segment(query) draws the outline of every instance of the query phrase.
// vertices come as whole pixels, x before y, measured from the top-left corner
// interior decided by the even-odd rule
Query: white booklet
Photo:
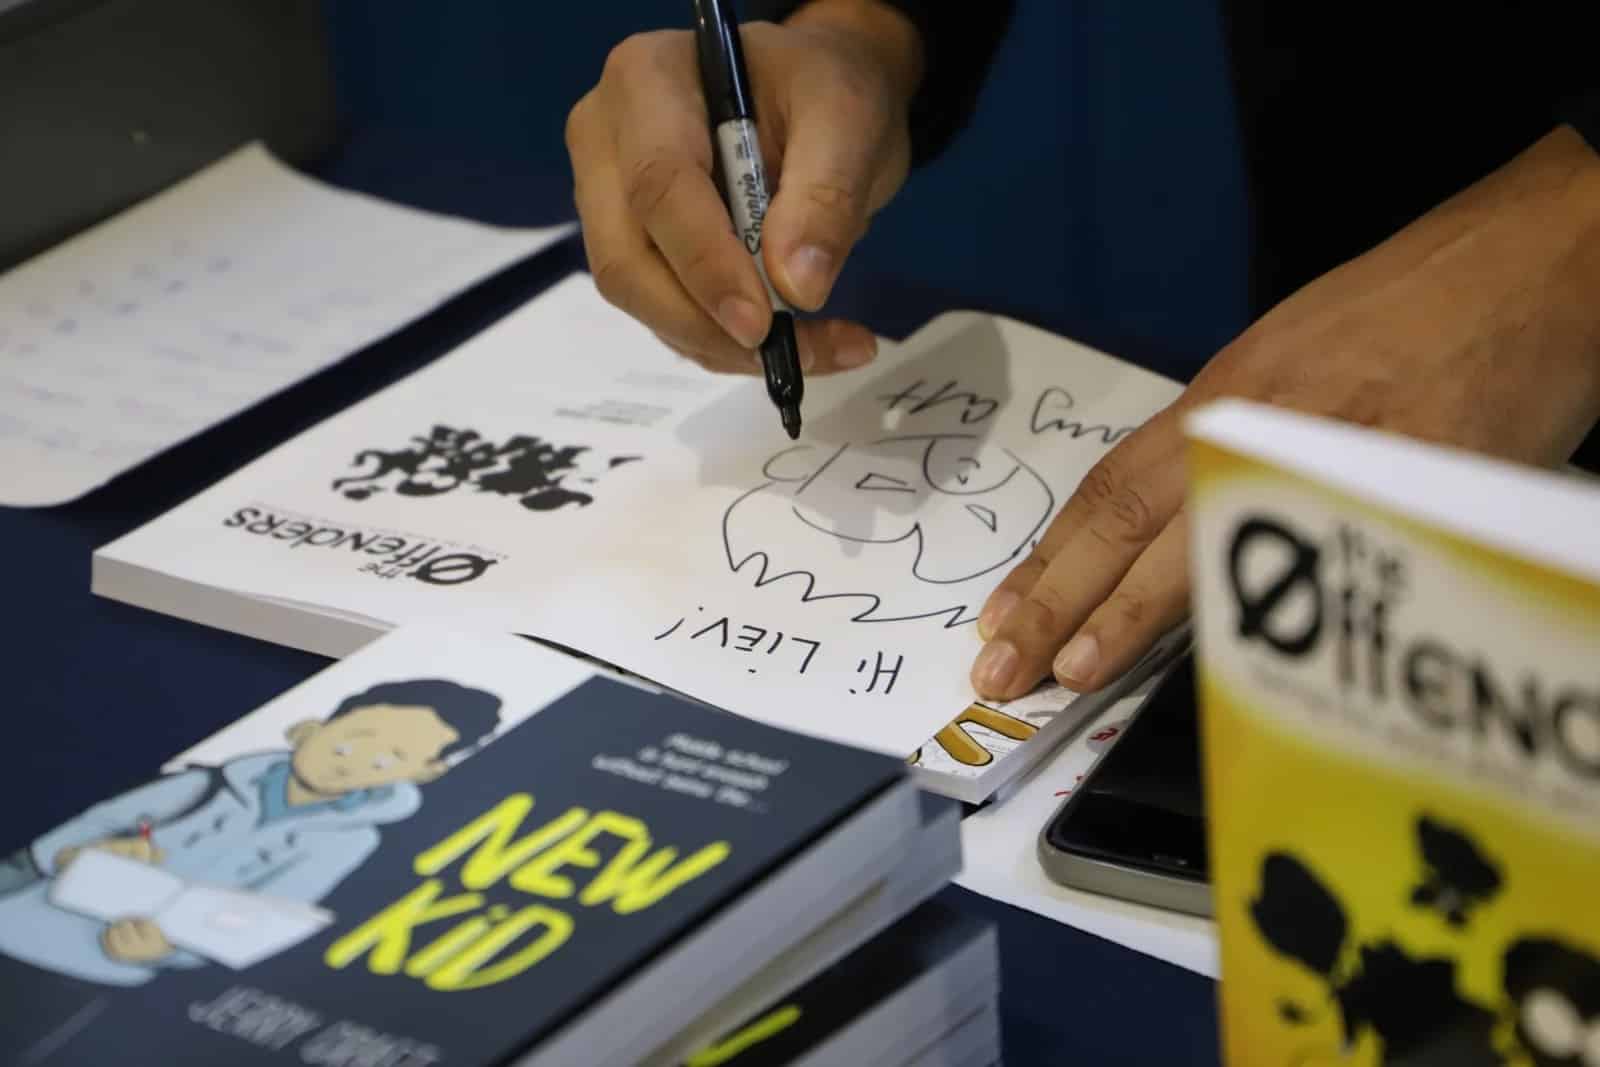
[[[137,860],[90,848],[83,851],[52,883],[48,898],[55,907],[109,923],[139,918],[154,922],[168,942],[197,956],[240,970],[285,950],[329,925],[333,913],[312,905],[248,891],[188,882],[165,870]]]
[[[428,213],[325,185],[278,162],[259,145],[249,145],[149,199],[0,275],[0,466],[6,470],[0,506],[42,506],[64,503],[398,329],[474,283],[558,241],[573,228],[509,229]]]
[[[1030,548],[1094,461],[1180,392],[1177,383],[1023,324],[973,313],[944,314],[860,373],[808,380],[803,438],[789,442],[759,380],[710,376],[673,355],[643,327],[603,302],[588,275],[575,274],[439,361],[286,443],[186,503],[95,553],[92,587],[101,594],[224,628],[337,656],[402,620],[463,618],[560,644],[715,705],[788,728],[937,764],[943,753],[974,774],[937,773],[943,791],[977,801],[1001,783],[984,772],[1076,701],[1063,691],[1054,709],[972,714],[968,668],[980,645],[974,621],[988,593]],[[948,726],[947,745],[923,745]]]

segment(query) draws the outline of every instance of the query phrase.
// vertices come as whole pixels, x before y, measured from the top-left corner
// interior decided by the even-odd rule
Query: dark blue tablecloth
[[[143,779],[164,760],[326,665],[316,657],[93,598],[88,592],[92,549],[163,512],[273,445],[435,358],[567,273],[581,267],[581,249],[571,242],[487,282],[431,316],[329,370],[131,472],[75,504],[43,511],[0,510],[0,549],[6,561],[5,625],[0,663],[10,697],[4,716],[6,773],[0,775],[0,853],[16,847],[102,796]],[[1218,1060],[1213,984],[1185,971],[953,887],[945,896],[998,921],[1003,958],[1003,1019],[1006,1063],[1018,1067],[1049,1064],[1208,1064]],[[419,147],[404,136],[369,133],[353,139],[323,170],[334,181],[410,203],[506,223],[547,223],[566,216],[571,200],[564,176],[540,175],[514,161],[453,154],[435,142]],[[836,304],[884,334],[900,337],[943,309],[964,304],[959,294],[937,294],[847,273]],[[1116,337],[1083,338],[1128,354]],[[1070,321],[1039,324],[1078,335]]]

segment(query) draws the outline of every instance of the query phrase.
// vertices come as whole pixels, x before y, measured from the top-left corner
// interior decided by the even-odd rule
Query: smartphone
[[[1178,658],[1137,709],[1129,725],[1051,817],[1038,837],[1038,856],[1047,875],[1058,884],[1208,918],[1212,912],[1209,884],[1193,653]]]

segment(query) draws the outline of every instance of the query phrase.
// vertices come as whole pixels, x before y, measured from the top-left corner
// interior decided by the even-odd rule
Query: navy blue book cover
[[[501,1063],[530,1048],[904,774],[902,761],[817,741],[604,679],[590,678],[536,713],[504,728],[508,709],[495,693],[437,680],[403,679],[330,691],[329,701],[287,732],[287,746],[161,775],[41,835],[0,865],[0,1063],[305,1064],[380,1067]],[[176,931],[196,922],[173,903],[151,918],[90,918],[57,905],[82,847],[99,848],[205,884],[292,900],[332,913],[325,928],[240,969],[187,949]],[[189,932],[224,956],[237,930]],[[238,922],[224,907],[206,922]],[[185,898],[188,912],[209,903]]]
[[[820,1049],[855,1022],[916,979],[942,965],[983,936],[990,924],[937,901],[928,901],[826,971],[751,1017],[685,1062],[684,1067],[782,1067]],[[938,1031],[905,1035],[904,1060],[941,1038]],[[948,1019],[951,1023],[980,1004],[951,1004]]]

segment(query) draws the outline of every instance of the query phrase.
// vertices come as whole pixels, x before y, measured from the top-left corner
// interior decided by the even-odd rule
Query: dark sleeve
[[[1573,126],[1596,152],[1600,154],[1600,88],[1585,94],[1576,96],[1568,100],[1562,110],[1561,117],[1563,121]]]
[[[921,87],[912,102],[910,120],[914,167],[937,157],[970,119],[990,64],[1010,22],[1015,0],[880,0],[905,14],[920,30],[924,47],[925,73]],[[749,16],[780,22],[811,0],[757,0],[747,8]]]

